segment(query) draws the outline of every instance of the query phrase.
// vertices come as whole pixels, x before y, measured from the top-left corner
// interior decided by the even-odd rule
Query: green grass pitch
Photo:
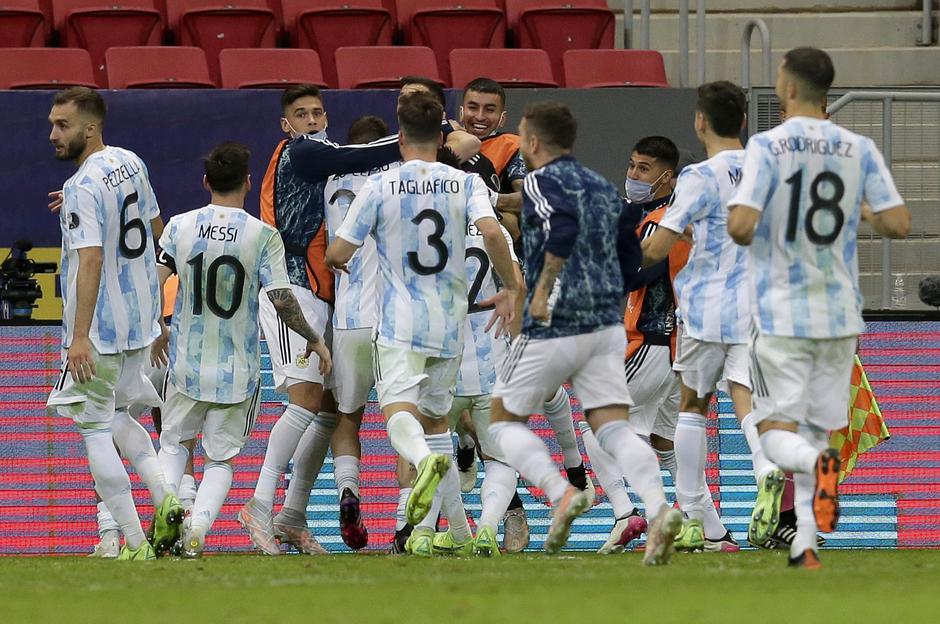
[[[418,560],[410,557],[362,556],[302,557],[210,556],[198,561],[178,560],[126,563],[78,558],[0,558],[0,623],[198,623],[382,623],[407,624],[472,622],[482,624],[632,622],[747,623],[872,622],[896,623],[933,620],[937,611],[940,551],[822,551],[823,571],[788,570],[785,552],[677,555],[667,568],[642,568],[638,553],[607,557],[578,553],[549,557],[538,554],[508,555],[495,560],[465,559]]]

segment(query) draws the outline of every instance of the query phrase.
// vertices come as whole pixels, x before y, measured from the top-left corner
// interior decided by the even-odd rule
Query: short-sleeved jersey
[[[487,217],[495,218],[486,186],[478,175],[463,172],[443,164],[414,160],[405,163],[398,169],[370,177],[350,207],[345,220],[335,235],[355,245],[362,245],[370,232],[375,239],[380,272],[378,291],[380,307],[377,328],[377,342],[437,357],[458,357],[463,351],[462,331],[468,305],[467,299],[468,289],[465,262],[467,225]]]
[[[252,395],[259,381],[260,357],[258,314],[260,288],[290,288],[286,270],[283,241],[275,229],[240,209],[211,205],[173,217],[160,240],[161,247],[180,277],[173,317],[170,344],[169,379],[179,391],[196,400],[227,404],[239,403]]]
[[[468,310],[464,332],[464,348],[455,391],[456,396],[476,396],[490,394],[495,383],[498,359],[508,348],[508,338],[495,338],[495,330],[485,331],[494,309],[490,306],[479,306],[480,302],[495,296],[499,288],[498,281],[486,252],[483,238],[475,224],[470,223],[467,228],[466,247],[466,268],[469,287],[468,300]],[[507,242],[513,262],[519,263],[512,247],[512,240],[508,231],[500,227]]]
[[[347,265],[348,273],[337,273],[335,279],[335,297],[333,317],[333,327],[337,329],[371,328],[375,325],[378,306],[376,292],[379,271],[375,243],[373,237],[366,237],[361,248],[355,253]],[[397,169],[401,163],[397,161],[365,172],[330,176],[325,187],[324,197],[327,213],[327,226],[330,242],[335,239],[337,231],[342,224],[350,206],[369,176]]]
[[[729,204],[749,206],[762,212],[750,248],[758,331],[771,335],[807,338],[833,338],[857,335],[863,331],[862,296],[858,285],[857,232],[863,199],[875,213],[904,204],[882,156],[871,139],[849,131],[829,121],[797,116],[769,131],[751,137],[747,147],[742,180]]]
[[[90,155],[63,187],[63,204],[59,214],[62,237],[60,284],[63,302],[63,347],[68,348],[73,338],[77,301],[78,249],[100,246],[103,259],[98,295],[88,337],[99,353],[110,354],[147,347],[159,335],[160,299],[151,221],[159,216],[159,207],[151,185],[146,167],[137,155],[125,149],[110,146]]]
[[[523,187],[522,232],[528,290],[522,332],[536,339],[561,337],[593,332],[604,327],[621,324],[624,283],[618,248],[622,225],[635,243],[633,224],[621,219],[623,204],[615,188],[599,174],[585,167],[569,156],[563,156],[528,174]],[[567,259],[554,284],[548,301],[551,314],[549,324],[534,322],[529,313],[531,298],[542,271],[546,252]]]
[[[748,341],[750,325],[750,291],[747,264],[747,249],[734,243],[727,231],[727,202],[740,178],[744,150],[725,150],[703,162],[687,166],[678,178],[673,201],[660,222],[660,226],[681,234],[691,224],[693,230],[694,244],[686,266],[676,277],[675,286],[679,299],[680,317],[689,336],[701,341],[740,344]]]

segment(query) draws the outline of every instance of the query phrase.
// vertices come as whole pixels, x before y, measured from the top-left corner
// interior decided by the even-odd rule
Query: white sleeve
[[[762,212],[768,201],[774,187],[773,175],[776,169],[767,159],[766,142],[760,137],[753,137],[746,146],[741,176],[728,202],[728,206],[740,205],[750,207]]]
[[[497,218],[491,202],[489,190],[479,175],[474,173],[468,175],[469,194],[468,203],[468,223],[475,223],[480,219],[488,217],[496,219]]]
[[[705,186],[707,182],[699,172],[693,169],[686,168],[679,176],[673,198],[660,222],[660,226],[680,234],[685,231],[687,226],[707,209]]]
[[[65,188],[63,198],[62,213],[67,225],[65,236],[70,249],[76,249],[103,246],[102,233],[102,225],[98,210],[100,200],[96,188],[85,185],[80,185]]]
[[[883,157],[872,140],[868,138],[866,151],[862,158],[862,169],[864,198],[871,208],[872,212],[876,213],[902,205],[904,202],[897,189],[891,173],[885,162]]]
[[[335,235],[357,246],[361,246],[369,234],[374,228],[377,220],[378,210],[381,200],[381,192],[370,177],[350,205],[342,224],[337,230]]]

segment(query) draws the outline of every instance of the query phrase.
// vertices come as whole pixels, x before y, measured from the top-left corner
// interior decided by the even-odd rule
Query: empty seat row
[[[326,87],[319,56],[315,51],[302,49],[225,49],[219,54],[220,80],[216,82],[210,71],[205,52],[200,48],[187,46],[110,47],[106,52],[107,82],[97,81],[89,52],[76,48],[0,48],[0,89],[55,88],[70,85],[114,88],[271,88],[304,82]],[[340,47],[334,55],[339,88],[397,88],[400,77],[407,75],[422,75],[447,85],[441,78],[433,49],[417,46]],[[658,52],[637,50],[569,50],[564,57],[564,86],[571,88],[626,86],[668,87],[662,56]],[[555,79],[548,54],[539,49],[459,49],[451,51],[449,58],[454,87],[460,88],[477,77],[487,76],[507,86],[548,87],[561,86]]]
[[[218,52],[227,48],[288,46],[315,49],[324,60],[325,79],[334,87],[337,83],[332,61],[337,47],[393,44],[397,32],[405,45],[428,46],[437,54],[439,74],[449,82],[448,54],[452,49],[506,46],[508,33],[513,44],[520,48],[538,48],[548,50],[556,82],[563,81],[562,55],[568,49],[611,49],[614,41],[614,17],[605,0],[235,0],[222,2],[215,0],[0,0],[0,48],[44,45],[53,29],[59,33],[59,42],[66,47],[83,47],[91,53],[98,81],[106,79],[104,51],[112,46],[157,45],[164,41],[204,48],[214,80],[219,81]],[[165,30],[173,36],[164,38]]]

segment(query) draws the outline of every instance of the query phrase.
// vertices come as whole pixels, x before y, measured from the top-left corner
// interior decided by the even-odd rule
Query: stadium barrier
[[[940,404],[940,320],[870,322],[859,352],[892,437],[863,455],[843,486],[843,513],[838,532],[828,537],[828,548],[899,548],[940,547]],[[97,537],[92,483],[79,434],[69,420],[46,415],[44,402],[59,371],[59,330],[57,326],[0,326],[0,519],[0,555],[81,554],[89,552]],[[745,442],[726,397],[720,395],[708,420],[708,453],[707,478],[723,519],[738,540],[745,544],[747,519],[756,492]],[[392,536],[397,495],[394,457],[374,401],[369,404],[363,422],[362,492],[364,520],[370,531],[370,550],[384,550]],[[249,541],[234,519],[239,507],[250,497],[262,462],[267,435],[282,410],[282,396],[275,395],[266,348],[263,357],[263,411],[249,443],[237,461],[233,489],[207,543],[208,551],[248,551]],[[340,540],[332,464],[329,457],[311,495],[307,511],[309,526],[329,551],[348,551]],[[593,509],[575,523],[569,548],[592,551],[600,546],[612,525],[612,510],[601,495]],[[520,487],[532,531],[531,548],[540,548],[549,524],[549,510],[537,490]],[[146,522],[152,512],[146,490],[132,474],[135,497]],[[543,417],[534,417],[531,424],[549,443],[560,466],[560,452]],[[465,499],[472,517],[479,518],[479,485],[483,475],[478,475],[477,489]],[[664,474],[668,497],[675,495],[670,479]],[[202,456],[196,452],[197,481],[202,469]],[[582,417],[576,396],[572,405],[577,419]],[[152,433],[149,416],[143,422]],[[283,498],[283,481],[277,499]]]

